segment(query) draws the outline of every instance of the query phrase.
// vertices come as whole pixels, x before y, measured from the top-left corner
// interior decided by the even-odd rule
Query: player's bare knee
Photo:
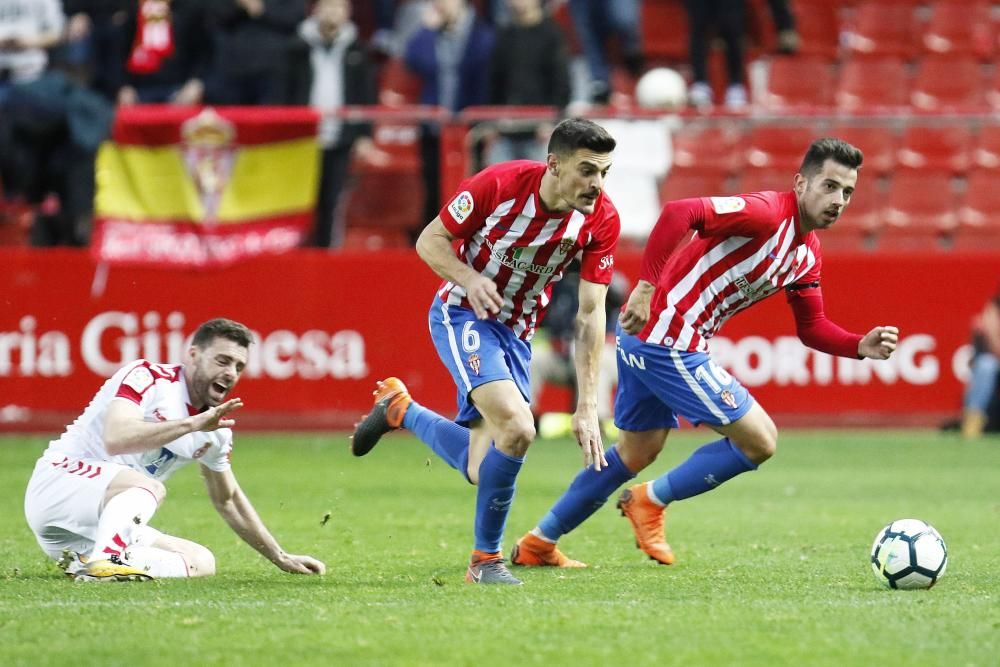
[[[649,466],[658,456],[666,442],[666,430],[656,430],[642,433],[622,431],[616,449],[623,464],[633,473],[637,473]]]
[[[773,456],[776,451],[777,439],[777,434],[776,429],[763,429],[748,436],[743,437],[738,440],[733,440],[733,444],[737,446],[754,464],[759,465],[763,463]]]
[[[161,505],[167,494],[167,489],[163,483],[154,479],[147,479],[141,484],[141,488],[143,488],[150,492],[155,498],[157,505]]]
[[[514,417],[509,420],[503,434],[507,447],[514,456],[521,457],[526,453],[530,445],[536,437],[536,432],[533,421],[529,415],[529,418],[519,417]]]
[[[214,575],[216,571],[216,562],[214,554],[207,548],[201,545],[195,544],[191,544],[182,554],[186,562],[188,568],[189,576],[193,577]]]

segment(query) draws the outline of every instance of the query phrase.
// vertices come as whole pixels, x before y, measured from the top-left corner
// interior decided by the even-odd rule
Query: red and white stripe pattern
[[[99,476],[102,471],[101,465],[87,463],[83,461],[70,459],[69,457],[65,457],[60,461],[51,463],[52,467],[60,468],[69,474],[76,475],[93,479]]]
[[[705,229],[710,235],[700,234],[668,261],[660,275],[649,322],[639,335],[646,342],[687,351],[707,351],[707,339],[715,335],[726,321],[736,313],[794,283],[819,280],[821,257],[819,243],[814,234],[799,235],[794,193],[757,193],[770,196],[769,206],[749,206],[739,212],[738,233],[726,234],[724,225],[713,226],[714,221],[728,214],[714,214],[710,200],[705,199],[706,216]],[[785,195],[793,196],[790,203]]]
[[[546,166],[538,163],[520,161],[489,168],[463,183],[461,192],[440,213],[447,229],[463,240],[457,256],[478,272],[494,281],[503,299],[503,306],[495,318],[510,327],[518,337],[529,341],[549,302],[552,285],[560,279],[567,265],[576,257],[582,260],[581,276],[590,281],[608,283],[613,272],[613,254],[617,241],[619,226],[617,212],[603,195],[599,198],[593,214],[586,215],[574,210],[559,214],[545,213],[537,190]],[[464,287],[445,280],[437,293],[448,304],[470,308]],[[469,216],[456,215],[454,202],[468,196],[475,204]],[[608,257],[601,266],[601,256]]]

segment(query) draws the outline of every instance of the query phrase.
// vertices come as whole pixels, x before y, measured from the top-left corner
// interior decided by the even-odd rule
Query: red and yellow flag
[[[313,220],[319,164],[316,111],[303,107],[207,107],[202,109],[168,106],[138,106],[119,109],[110,140],[103,145],[98,155],[93,250],[100,262],[186,267],[219,266],[259,255],[279,253],[300,245]]]

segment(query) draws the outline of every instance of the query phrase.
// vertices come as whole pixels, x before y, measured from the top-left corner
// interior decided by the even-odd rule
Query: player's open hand
[[[882,360],[888,359],[897,346],[899,329],[894,326],[877,326],[865,335],[859,343],[858,352],[861,357]]]
[[[495,283],[487,277],[478,274],[464,286],[469,301],[477,318],[483,320],[500,312],[503,305],[503,300],[498,291]]]
[[[222,428],[230,428],[235,425],[235,420],[226,416],[232,412],[241,408],[243,403],[241,398],[232,398],[217,406],[211,407],[195,416],[196,422],[196,431],[212,431]]]
[[[654,289],[651,283],[641,280],[632,291],[624,310],[619,317],[619,321],[623,330],[630,335],[638,334],[647,323],[650,315],[650,304]]]
[[[309,556],[304,555],[284,554],[280,561],[274,563],[283,571],[295,574],[325,574],[326,568],[324,563]]]
[[[582,451],[584,460],[584,467],[593,466],[597,472],[608,466],[605,456],[599,420],[594,410],[578,411],[572,416],[572,429]]]

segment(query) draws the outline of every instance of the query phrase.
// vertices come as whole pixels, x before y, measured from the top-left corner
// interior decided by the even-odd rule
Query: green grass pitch
[[[473,587],[462,582],[470,547],[474,488],[408,436],[391,436],[363,460],[350,457],[345,435],[239,435],[233,461],[238,479],[286,550],[314,555],[329,565],[324,578],[283,574],[238,540],[212,509],[193,465],[168,482],[168,498],[152,522],[158,529],[202,542],[217,554],[219,574],[215,578],[101,585],[70,582],[46,562],[23,521],[23,489],[46,438],[0,437],[0,665],[631,665],[999,665],[1000,656],[1000,439],[971,443],[931,432],[784,431],[776,457],[757,472],[741,476],[713,493],[672,506],[666,527],[679,561],[672,567],[657,566],[634,547],[628,525],[610,503],[561,543],[568,554],[590,564],[586,570],[516,569],[524,587]],[[868,562],[870,543],[881,526],[903,516],[921,518],[939,528],[950,550],[948,574],[930,591],[891,591],[873,578]],[[505,543],[505,550],[549,508],[580,465],[578,449],[568,440],[535,443],[521,475]],[[670,468],[709,436],[702,430],[672,434],[667,450],[641,480]]]

